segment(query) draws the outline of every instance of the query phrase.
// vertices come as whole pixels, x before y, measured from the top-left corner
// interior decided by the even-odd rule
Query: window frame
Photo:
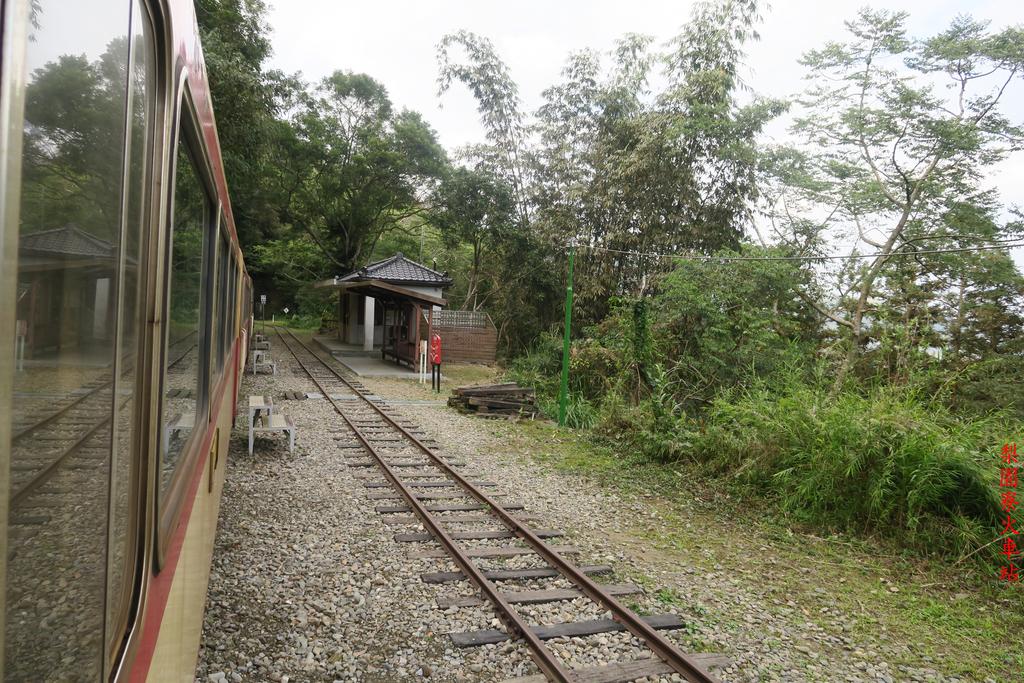
[[[218,265],[217,284],[215,295],[217,302],[216,333],[215,346],[217,383],[222,375],[227,364],[232,313],[231,284],[234,278],[233,257],[230,240],[227,231],[227,223],[223,208],[220,214],[218,236],[218,254],[217,261]]]
[[[208,351],[199,358],[201,366],[197,390],[194,427],[183,447],[174,472],[166,489],[162,486],[161,471],[164,454],[162,437],[157,439],[154,499],[157,520],[155,561],[157,572],[163,568],[171,538],[177,528],[191,478],[200,456],[203,437],[212,414],[210,393],[211,377],[210,350],[212,294],[211,272],[213,263],[212,238],[217,235],[219,204],[204,142],[187,76],[183,70],[173,132],[169,147],[168,201],[165,218],[167,229],[162,237],[163,262],[164,266],[161,311],[165,323],[161,332],[161,358],[159,392],[159,434],[163,435],[169,335],[170,331],[170,290],[174,228],[174,200],[177,181],[177,163],[179,144],[185,145],[199,184],[207,199],[203,227],[203,251],[200,281],[200,310],[197,349]]]
[[[238,333],[239,305],[238,294],[239,288],[240,270],[237,257],[233,248],[230,255],[230,284],[229,299],[231,312],[227,337],[227,354],[230,359],[233,352],[235,343]]]
[[[131,647],[141,611],[148,556],[147,545],[149,517],[145,508],[151,460],[143,454],[148,437],[145,422],[148,380],[145,361],[150,337],[146,314],[149,285],[144,266],[150,255],[156,225],[154,210],[159,201],[153,190],[159,147],[158,139],[165,111],[161,95],[164,82],[161,66],[164,62],[161,36],[156,18],[146,0],[133,0],[130,4],[129,36],[135,36],[137,31],[148,36],[144,58],[151,60],[144,105],[147,109],[147,124],[140,150],[143,155],[139,216],[140,226],[135,304],[137,320],[134,355],[136,365],[133,377],[134,403],[129,421],[132,432],[128,456],[131,460],[130,471],[127,531],[132,549],[130,560],[125,563],[124,585],[118,587],[111,584],[112,545],[114,541],[114,472],[118,451],[120,422],[115,401],[112,426],[107,549],[107,594],[105,601],[108,610],[112,590],[122,590],[122,602],[116,615],[105,611],[104,640],[106,648],[104,667],[105,676],[111,677]],[[130,121],[132,104],[139,95],[133,80],[129,79],[129,103],[125,129],[125,153],[123,157],[121,231],[115,347],[115,394],[119,396],[122,383],[120,365],[125,351],[121,349],[126,293],[123,276],[128,255],[125,244],[129,219],[126,199],[130,190],[130,160],[134,150]],[[132,40],[129,47],[129,63],[135,67],[137,42]]]
[[[238,257],[233,249],[232,252],[232,274],[231,291],[230,295],[232,312],[231,326],[229,336],[229,355],[232,353],[238,334],[240,314],[240,303],[239,298],[241,275],[241,270]]]

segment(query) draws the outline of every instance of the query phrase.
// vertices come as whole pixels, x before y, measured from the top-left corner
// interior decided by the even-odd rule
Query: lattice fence
[[[433,320],[435,325],[446,327],[477,328],[485,328],[494,326],[488,314],[480,311],[441,310],[433,312]]]

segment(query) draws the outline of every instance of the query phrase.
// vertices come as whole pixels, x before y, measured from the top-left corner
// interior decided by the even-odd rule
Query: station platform
[[[365,351],[361,346],[343,343],[336,338],[325,335],[314,335],[313,340],[321,348],[358,376],[398,378],[415,380],[419,378],[419,373],[412,369],[381,358],[380,349]]]

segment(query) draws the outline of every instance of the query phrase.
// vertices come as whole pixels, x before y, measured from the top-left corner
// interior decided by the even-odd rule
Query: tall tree
[[[297,152],[289,172],[293,177],[293,190],[289,192],[288,213],[296,228],[303,231],[321,251],[332,270],[347,271],[361,264],[383,232],[400,228],[407,218],[427,213],[424,201],[447,167],[447,158],[431,129],[417,112],[407,111],[395,112],[384,86],[367,75],[336,71],[321,82],[298,110],[293,121]]]
[[[115,241],[120,205],[111,199],[120,196],[121,142],[124,134],[125,82],[127,75],[128,40],[118,39],[111,42],[98,60],[91,62],[83,55],[62,55],[34,71],[26,93],[25,179],[22,212],[22,230],[31,231],[61,227],[70,223],[100,238]]]
[[[435,193],[433,203],[433,219],[448,244],[452,246],[464,243],[469,245],[472,255],[466,293],[463,309],[478,310],[485,301],[486,293],[481,291],[485,257],[490,260],[491,254],[508,235],[515,224],[515,209],[512,190],[501,179],[486,171],[463,168],[455,168],[442,182]]]
[[[222,155],[237,228],[245,249],[275,234],[280,222],[279,207],[273,192],[273,162],[271,130],[282,105],[279,97],[291,82],[277,74],[265,73],[264,64],[272,52],[265,20],[266,6],[263,0],[196,0],[196,11],[217,122]]]
[[[463,30],[452,34],[446,34],[439,43],[437,53],[439,68],[439,96],[444,94],[455,80],[471,89],[478,104],[478,108],[490,145],[489,149],[480,149],[470,152],[475,156],[491,160],[495,170],[501,173],[513,189],[520,224],[524,226],[528,223],[529,213],[524,167],[525,147],[524,118],[520,108],[518,88],[506,65],[498,55],[492,42],[488,38]],[[457,49],[462,49],[462,59],[457,58]]]
[[[818,309],[846,332],[845,349],[835,384],[837,391],[869,343],[874,294],[894,251],[914,248],[913,243],[943,234],[942,215],[951,202],[977,203],[986,199],[978,187],[987,169],[1024,145],[1024,129],[1008,120],[999,110],[1005,94],[1024,71],[1024,31],[1014,28],[991,34],[983,24],[962,15],[938,35],[917,42],[906,37],[906,14],[864,9],[848,25],[850,40],[828,44],[804,57],[813,85],[801,101],[804,110],[795,127],[813,151],[804,156],[788,156],[784,174],[788,189],[815,207],[816,213],[794,214],[793,194],[783,200],[781,220],[788,237],[809,252],[826,244],[825,236],[847,231],[877,255],[847,273],[846,283],[833,305]],[[946,89],[936,87],[944,79]]]
[[[539,229],[560,244],[573,240],[593,249],[581,263],[580,306],[585,319],[597,320],[607,313],[608,293],[641,295],[649,291],[665,263],[644,253],[713,252],[723,247],[735,247],[751,219],[751,206],[756,197],[757,133],[785,106],[779,101],[754,98],[750,104],[740,105],[736,96],[741,86],[737,73],[745,42],[756,38],[757,6],[752,2],[701,3],[666,53],[651,53],[651,38],[634,35],[624,37],[609,56],[587,51],[571,56],[560,83],[544,92],[545,103],[538,112],[539,145],[535,189]],[[651,94],[648,79],[654,64],[663,63],[668,86],[659,93]]]

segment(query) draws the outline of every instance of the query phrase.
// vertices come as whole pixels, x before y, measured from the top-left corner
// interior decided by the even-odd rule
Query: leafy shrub
[[[541,402],[556,398],[560,379],[562,351],[562,338],[550,332],[541,335],[534,347],[511,362],[507,374],[507,378],[524,386],[534,387]]]
[[[581,429],[588,429],[592,427],[596,424],[598,417],[598,411],[593,404],[577,393],[569,392],[567,399],[566,416],[566,425],[572,428]],[[551,414],[557,415],[557,402],[551,408]]]
[[[865,394],[845,393],[835,397],[819,386],[793,382],[780,393],[762,385],[734,397],[717,398],[706,415],[706,427],[687,434],[696,457],[715,471],[735,477],[758,490],[777,495],[782,506],[807,521],[830,528],[886,533],[920,546],[962,552],[991,540],[998,510],[994,454],[996,446],[1009,436],[1008,423],[998,415],[964,420],[941,405],[905,387],[877,387]]]
[[[506,374],[507,378],[524,386],[534,387],[541,412],[551,419],[557,418],[562,356],[562,338],[552,333],[545,333],[531,351],[514,360]],[[588,400],[578,381],[570,383],[567,403],[566,426],[583,429],[593,427],[599,418],[595,404]],[[585,346],[582,354],[575,348],[569,362],[577,367],[569,376],[579,379],[592,377],[591,368],[581,369],[578,364],[586,365],[592,362],[599,366],[604,360],[600,349],[589,349],[596,352],[592,360]]]
[[[609,394],[601,405],[599,430],[607,438],[614,438],[628,442],[636,452],[650,459],[662,462],[678,461],[687,455],[692,445],[682,405],[676,397],[674,382],[661,364],[655,364],[648,371],[649,390],[647,396],[630,409],[620,397],[622,392]]]
[[[1024,418],[1024,394],[1020,391],[1024,383],[1024,356],[994,355],[977,362],[972,363],[944,383],[946,401],[955,409],[964,413],[977,414],[992,410],[994,406],[1012,412],[1019,420]]]
[[[691,414],[701,413],[717,393],[725,387],[746,386],[759,379],[769,377],[795,364],[805,363],[812,351],[819,324],[812,309],[796,294],[809,276],[795,263],[782,261],[737,261],[724,268],[719,263],[681,262],[661,283],[661,291],[652,299],[651,308],[653,355],[665,364],[681,409]],[[750,247],[743,250],[745,255],[778,256],[775,250]],[[725,259],[735,254],[723,250],[718,255]]]

